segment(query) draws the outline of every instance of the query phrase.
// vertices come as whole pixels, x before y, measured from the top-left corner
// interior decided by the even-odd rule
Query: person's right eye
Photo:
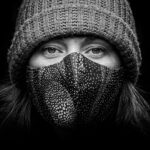
[[[63,51],[57,48],[51,47],[46,47],[41,49],[42,53],[43,56],[49,59],[55,58],[60,56],[61,54],[62,56]]]

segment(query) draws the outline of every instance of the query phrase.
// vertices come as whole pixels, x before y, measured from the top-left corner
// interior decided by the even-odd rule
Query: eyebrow
[[[85,39],[82,44],[83,47],[86,43],[91,43],[93,41],[98,39],[94,37],[89,37],[85,38]]]
[[[66,47],[65,43],[63,42],[63,38],[61,39],[54,39],[49,42],[52,43],[59,43],[65,47]]]
[[[88,37],[83,41],[82,45],[83,47],[88,43],[89,44],[93,42],[96,43],[100,44],[98,43],[104,43],[109,46],[109,42],[108,44],[107,41],[101,38],[95,37],[94,37],[90,36],[92,37]]]
[[[76,36],[71,36],[70,38],[82,38],[80,39],[84,38],[86,39],[82,42],[81,46],[82,45],[83,48],[87,43],[89,44],[93,42],[96,42],[97,43],[101,41],[106,41],[102,38],[101,38],[93,36],[78,36],[80,37]],[[58,39],[54,38],[54,39],[50,41],[56,43],[57,42],[64,46],[65,48],[66,46],[66,45],[63,40],[67,38],[64,37],[65,38],[61,37],[62,38],[56,38]],[[70,37],[66,37],[68,38]]]

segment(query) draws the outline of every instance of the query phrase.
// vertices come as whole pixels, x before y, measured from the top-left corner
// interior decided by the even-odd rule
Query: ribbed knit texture
[[[24,0],[20,8],[20,9],[16,25],[16,28],[12,44],[8,52],[8,58],[10,78],[12,82],[16,82],[18,77],[19,77],[20,71],[29,56],[37,45],[43,41],[62,35],[83,35],[92,34],[97,35],[104,38],[117,47],[126,69],[127,69],[127,79],[134,83],[136,83],[139,73],[139,68],[141,64],[141,56],[138,39],[137,38],[135,24],[132,12],[128,2],[125,0]]]

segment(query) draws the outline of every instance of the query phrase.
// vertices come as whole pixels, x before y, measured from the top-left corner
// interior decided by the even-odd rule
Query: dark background
[[[143,60],[141,70],[141,74],[138,82],[138,86],[142,89],[147,92],[146,97],[149,102],[150,102],[150,100],[148,100],[150,97],[148,93],[150,93],[150,70],[149,72],[150,64],[150,52],[149,47],[150,43],[149,39],[150,33],[150,28],[149,5],[148,0],[146,1],[134,0],[130,0],[131,8],[132,8],[136,23],[137,31],[142,51]],[[8,66],[6,57],[7,51],[10,46],[14,31],[15,27],[15,22],[18,10],[18,8],[21,2],[21,0],[16,0],[10,1],[6,0],[1,2],[0,9],[0,21],[1,19],[0,26],[0,36],[1,38],[0,43],[1,41],[0,48],[0,82],[4,82],[4,81],[8,75]]]
[[[139,78],[138,85],[138,86],[146,92],[144,95],[147,101],[150,103],[150,70],[150,49],[149,51],[150,43],[150,37],[149,39],[150,33],[150,24],[149,9],[150,11],[148,0],[142,0],[144,1],[138,0],[130,0],[131,8],[132,8],[136,23],[137,31],[139,39],[142,52],[143,60],[141,70],[141,74]],[[8,76],[8,66],[6,57],[7,55],[7,51],[10,46],[13,35],[14,34],[16,17],[17,16],[18,8],[22,0],[3,0],[5,1],[1,1],[0,6],[0,52],[0,83],[4,82]]]

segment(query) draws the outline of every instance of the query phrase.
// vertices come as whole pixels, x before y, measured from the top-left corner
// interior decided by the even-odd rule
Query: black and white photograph
[[[3,149],[9,147],[19,149],[25,148],[28,149],[32,148],[51,149],[99,149],[114,148],[118,149],[127,148],[141,148],[144,150],[150,143],[150,60],[150,40],[149,6],[148,1],[130,0],[22,0],[8,1],[6,0],[1,2],[0,8],[1,22],[1,29],[0,72],[0,146]]]

